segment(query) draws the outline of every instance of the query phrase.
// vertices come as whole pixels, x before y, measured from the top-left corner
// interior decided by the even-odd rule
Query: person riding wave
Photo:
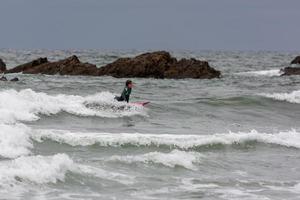
[[[119,97],[117,96],[114,98],[118,101],[126,101],[128,104],[130,96],[133,85],[132,81],[131,80],[127,80],[125,84],[125,87],[123,91]]]

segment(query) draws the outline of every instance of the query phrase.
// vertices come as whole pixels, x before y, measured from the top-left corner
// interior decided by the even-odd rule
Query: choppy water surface
[[[280,77],[280,68],[286,66],[298,53],[262,52],[204,52],[172,52],[177,58],[192,57],[209,61],[210,65],[223,72],[222,79],[202,80],[183,79],[179,80],[133,79],[135,86],[130,100],[135,101],[152,101],[146,108],[115,102],[113,98],[122,91],[125,80],[107,77],[56,76],[9,74],[9,78],[17,76],[22,80],[18,82],[0,82],[0,199],[239,199],[300,199],[300,76]],[[13,50],[1,49],[0,56],[10,67],[26,62],[41,56],[46,56],[51,60],[61,59],[76,53],[82,61],[95,63],[100,67],[120,57],[133,56],[142,52],[133,51],[123,52],[79,51]]]

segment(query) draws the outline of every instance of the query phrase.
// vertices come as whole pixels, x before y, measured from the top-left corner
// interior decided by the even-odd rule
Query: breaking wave
[[[235,73],[239,75],[252,76],[267,76],[271,77],[276,76],[281,76],[282,74],[281,70],[279,69],[275,69],[271,70],[267,70],[253,71],[243,72]]]
[[[0,157],[11,158],[15,158],[19,156],[30,155],[33,145],[30,136],[33,130],[24,124],[20,123],[20,121],[34,121],[39,119],[41,115],[49,115],[56,114],[63,111],[72,114],[82,116],[93,116],[113,118],[136,115],[145,115],[146,111],[141,106],[133,105],[129,105],[126,103],[114,101],[114,94],[107,92],[103,92],[88,96],[85,97],[76,95],[66,95],[62,94],[56,95],[50,95],[40,92],[36,92],[30,89],[26,89],[21,91],[11,90],[4,90],[0,91],[0,152]]]
[[[273,134],[269,133],[261,133],[254,130],[247,132],[242,132],[234,133],[232,132],[220,134],[204,135],[185,135],[163,134],[152,134],[130,133],[120,133],[116,134],[108,133],[86,133],[72,132],[60,130],[38,130],[30,136],[31,138],[39,142],[43,142],[45,140],[51,140],[56,142],[63,143],[73,146],[83,146],[96,145],[108,147],[144,146],[163,147],[183,149],[190,149],[204,146],[223,145],[241,144],[249,142],[256,142],[279,145],[289,147],[300,148],[300,133],[295,130],[286,131]]]
[[[125,156],[113,156],[108,160],[110,161],[114,161],[131,164],[132,163],[139,163],[152,164],[150,163],[157,164],[161,164],[165,166],[173,168],[177,166],[178,166],[193,170],[197,169],[196,165],[194,164],[200,163],[203,156],[203,155],[197,152],[188,152],[176,150],[172,150],[170,153],[152,152],[140,155],[136,155],[132,156],[131,155]]]
[[[292,103],[298,103],[296,104],[300,103],[300,90],[296,90],[298,91],[294,91],[290,93],[276,93],[268,94],[264,93],[266,94],[260,94],[263,96],[269,98],[276,99],[274,100],[286,101]]]
[[[19,156],[26,155],[30,154],[30,149],[33,148],[33,145],[30,138],[30,133],[31,129],[28,127],[22,124],[16,124],[12,125],[0,124],[0,156],[2,157],[11,158],[15,158]]]
[[[12,160],[2,161],[0,163],[0,187],[16,186],[26,182],[26,183],[41,184],[64,182],[66,177],[67,172],[72,173],[80,174],[86,176],[93,176],[104,179],[117,182],[124,184],[130,184],[134,182],[134,177],[129,176],[114,172],[107,171],[103,169],[91,166],[75,163],[68,155],[64,154],[56,154],[52,156],[43,156],[39,155],[35,156],[23,156]]]
[[[20,157],[13,160],[0,162],[0,185],[3,186],[7,185],[8,183],[13,184],[17,184],[23,182],[31,182],[39,184],[48,183],[55,183],[58,181],[64,181],[66,172],[72,170],[74,166],[73,161],[65,154],[57,154],[53,156],[38,156]]]
[[[107,92],[103,92],[88,96],[70,95],[61,94],[55,95],[50,95],[40,92],[36,92],[30,89],[25,89],[20,91],[12,90],[8,90],[0,91],[0,122],[11,123],[18,121],[34,121],[40,119],[39,114],[48,115],[56,114],[63,111],[74,115],[85,116],[93,116],[113,118],[136,115],[145,115],[145,110],[141,106],[129,105],[127,103],[114,101],[114,94]]]

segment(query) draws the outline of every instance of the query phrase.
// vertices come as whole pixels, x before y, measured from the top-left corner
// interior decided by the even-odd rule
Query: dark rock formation
[[[283,72],[282,76],[291,75],[300,75],[300,67],[287,67],[281,70]]]
[[[112,63],[100,68],[99,71],[99,75],[107,75],[119,78],[126,77],[161,78],[176,78],[174,79],[183,78],[215,78],[220,77],[221,73],[214,69],[209,66],[208,62],[204,61],[200,61],[195,59],[182,59],[178,61],[167,52],[163,51],[157,51],[159,52],[148,53],[142,54],[133,58],[121,58]]]
[[[0,73],[2,73],[2,72],[6,71],[6,65],[2,59],[0,59]]]
[[[210,67],[207,61],[202,61],[198,60],[191,58],[193,59],[182,59],[175,63],[171,64],[170,65],[168,69],[164,72],[164,77],[167,78],[190,78],[201,79],[205,78],[206,79],[215,78],[219,78],[221,74],[220,72]]]
[[[280,70],[283,72],[282,76],[291,75],[300,75],[300,67],[285,67],[285,68]],[[300,56],[298,56],[294,58],[291,62],[291,64],[298,64],[299,66],[300,62]]]
[[[138,56],[134,58],[119,58],[114,62],[103,67],[99,68],[99,75],[106,75],[115,77],[119,78],[124,77],[147,77],[160,78],[164,78],[163,74],[168,63],[175,63],[176,59],[171,58],[170,54],[166,52],[156,52],[154,53],[146,53]]]
[[[52,75],[56,74],[65,75],[97,75],[97,69],[96,65],[91,64],[87,63],[81,63],[77,57],[77,56],[74,55],[70,57],[56,62],[51,62],[40,65],[29,69],[24,71],[24,73],[35,74],[39,73],[44,74]]]
[[[208,62],[194,59],[184,59],[178,60],[170,55],[168,52],[162,51],[142,54],[133,58],[120,58],[114,62],[98,69],[95,65],[87,63],[81,63],[75,55],[63,60],[55,62],[48,62],[46,57],[16,67],[10,70],[7,70],[6,73],[22,72],[29,74],[45,74],[52,75],[56,74],[65,75],[80,75],[103,76],[105,75],[119,78],[123,77],[164,78],[209,78],[207,79],[220,77],[221,73],[209,66]]]
[[[21,70],[23,73],[28,74],[45,74],[52,75],[56,74],[65,75],[97,75],[97,69],[96,65],[91,64],[87,63],[81,63],[78,58],[75,55],[68,58],[55,62],[48,62],[46,57],[42,60],[45,62],[35,63],[34,65],[32,64],[34,61],[12,69],[13,70],[8,70],[8,74],[9,73]]]
[[[294,58],[291,62],[291,64],[300,64],[300,56],[298,56]]]
[[[10,69],[4,72],[7,73],[16,73],[23,72],[27,70],[29,70],[35,67],[45,63],[49,63],[48,62],[47,58],[39,58],[37,59],[32,61],[18,66],[12,69]]]

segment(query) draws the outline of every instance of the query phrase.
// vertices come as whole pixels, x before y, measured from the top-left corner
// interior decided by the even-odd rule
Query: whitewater
[[[133,79],[135,85],[131,97],[131,101],[151,101],[149,105],[145,107],[115,101],[114,97],[120,93],[126,80],[109,77],[59,76],[15,74],[8,74],[8,78],[18,76],[20,82],[0,82],[0,199],[152,199],[250,199],[279,199],[300,199],[300,123],[300,76],[282,77],[280,69],[299,53],[273,52],[215,52],[211,51],[187,52],[171,52],[176,58],[191,57],[209,61],[210,65],[223,72],[222,79],[201,80],[185,79],[181,80],[165,79],[160,80],[139,78]],[[85,62],[97,63],[98,68],[120,57],[136,55],[142,52],[130,51],[105,52],[94,50],[59,51],[37,50],[22,50],[0,49],[0,57],[11,67],[45,55],[55,61],[75,53]]]

